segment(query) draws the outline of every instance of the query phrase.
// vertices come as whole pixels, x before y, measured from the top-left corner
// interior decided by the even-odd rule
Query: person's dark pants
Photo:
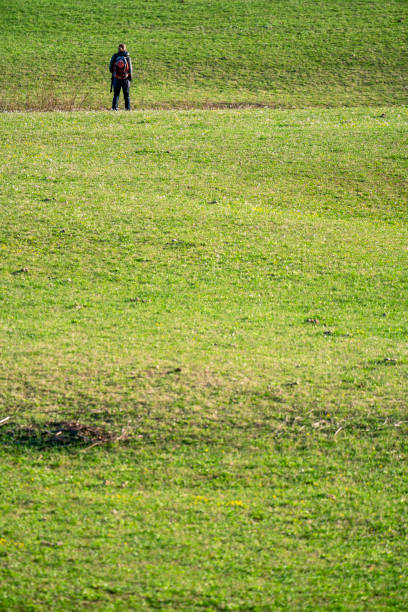
[[[125,109],[130,111],[130,98],[129,94],[130,86],[130,82],[128,79],[122,80],[113,77],[113,85],[114,95],[112,103],[112,110],[118,110],[118,105],[121,88],[123,90],[123,94],[125,103]]]

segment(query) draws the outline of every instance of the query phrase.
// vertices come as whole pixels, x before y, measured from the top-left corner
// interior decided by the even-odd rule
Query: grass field
[[[4,110],[93,108],[110,108],[108,61],[120,41],[127,42],[134,64],[132,95],[134,107],[202,107],[227,104],[257,104],[279,107],[382,105],[406,104],[408,99],[408,13],[406,0],[213,0],[133,0],[125,5],[117,0],[102,0],[97,3],[81,0],[69,3],[58,0],[14,0],[12,10],[9,2],[0,0],[0,22],[2,33],[0,44],[0,108]]]
[[[407,611],[408,257],[407,195],[408,167],[408,14],[406,0],[134,0],[130,3],[50,0],[0,1],[0,111],[0,126],[0,360],[0,611],[128,610],[176,612],[373,611]],[[108,60],[121,41],[127,43],[134,63],[133,113],[110,113]]]
[[[408,111],[404,108],[364,108],[348,110],[147,111],[131,113],[4,113],[0,118],[0,134],[4,156],[1,180],[1,418],[12,417],[1,426],[0,569],[2,577],[1,610],[241,610],[405,610],[407,606],[407,324],[407,159]]]

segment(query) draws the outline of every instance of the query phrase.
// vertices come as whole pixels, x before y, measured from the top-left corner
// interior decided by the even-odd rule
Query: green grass
[[[407,192],[407,6],[405,1],[287,0],[172,1],[76,2],[17,0],[12,6],[0,1],[0,110],[98,110],[110,107],[108,62],[119,41],[127,43],[134,62],[133,107],[146,110],[133,113],[3,113],[0,117],[2,164],[0,168],[0,580],[0,610],[127,610],[268,612],[274,610],[406,610],[408,606],[407,488],[408,265]],[[236,110],[199,110],[228,106]]]
[[[3,587],[0,602],[4,610],[67,610],[90,607],[99,610],[323,610],[405,610],[407,601],[406,550],[406,447],[402,437],[383,434],[376,438],[362,432],[359,441],[342,438],[329,441],[320,433],[301,444],[298,436],[282,442],[264,437],[243,450],[218,446],[145,447],[133,452],[116,449],[91,451],[87,453],[44,451],[40,454],[26,448],[9,453],[9,462],[3,466],[2,507],[3,536],[0,542]]]
[[[87,607],[102,610],[359,610],[405,610],[407,606],[407,333],[407,150],[408,116],[406,108],[362,108],[350,110],[260,110],[111,113],[51,113],[3,114],[0,119],[2,149],[0,262],[1,330],[0,418],[12,417],[1,426],[0,569],[2,580],[0,607],[5,610],[66,610]],[[62,421],[83,423],[91,431],[85,441],[54,434],[66,427]],[[90,448],[100,432],[112,441]]]
[[[134,0],[125,5],[117,0],[102,0],[98,3],[82,0],[67,4],[61,0],[15,0],[11,10],[10,3],[0,0],[0,22],[2,33],[0,44],[0,109],[31,109],[110,108],[108,61],[120,41],[126,41],[133,58],[135,76],[132,86],[133,105],[138,108],[175,106],[194,107],[222,104],[257,104],[279,107],[390,105],[407,104],[408,62],[407,40],[408,16],[406,0],[349,1],[345,0],[184,0]]]

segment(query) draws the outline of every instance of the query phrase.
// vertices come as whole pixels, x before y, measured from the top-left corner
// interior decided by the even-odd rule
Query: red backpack
[[[121,80],[127,79],[129,75],[129,64],[126,56],[118,56],[115,61],[114,65],[113,74],[114,77]]]

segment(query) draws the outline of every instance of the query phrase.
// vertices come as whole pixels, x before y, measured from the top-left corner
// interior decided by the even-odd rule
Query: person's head
[[[120,45],[119,43],[118,50],[120,52],[125,52],[126,50],[126,44],[122,43]]]

